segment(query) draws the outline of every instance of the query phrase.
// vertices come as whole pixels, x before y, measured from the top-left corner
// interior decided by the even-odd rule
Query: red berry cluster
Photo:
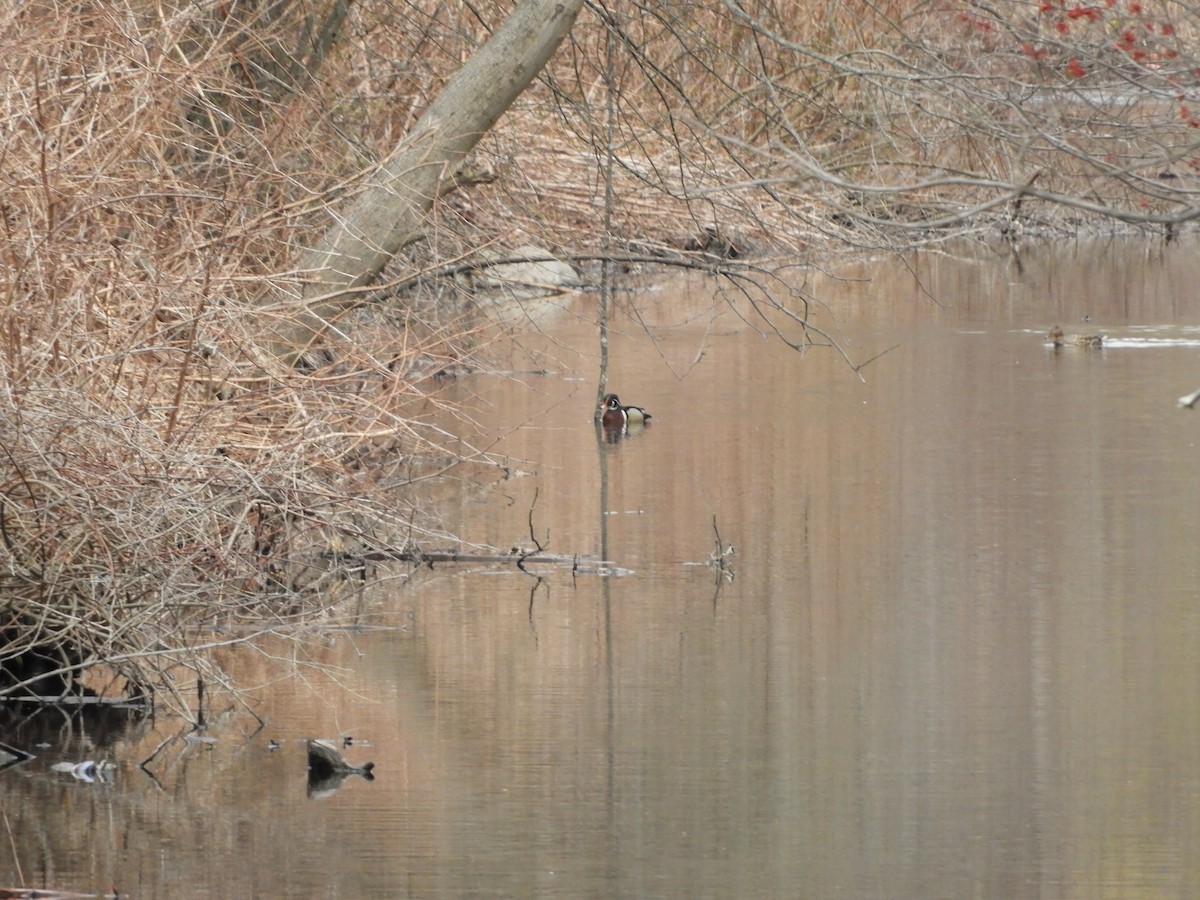
[[[1103,0],[1102,4],[1085,4],[1076,0],[1040,0],[1038,10],[1040,18],[1051,27],[1060,41],[1059,47],[1026,41],[1020,48],[1022,53],[1040,62],[1048,62],[1053,53],[1061,69],[1069,78],[1080,79],[1089,75],[1096,65],[1094,55],[1096,50],[1104,47],[1133,63],[1145,74],[1156,73],[1166,82],[1176,84],[1181,81],[1179,73],[1164,71],[1163,67],[1179,57],[1177,28],[1165,11],[1157,14],[1148,9],[1143,0]],[[1186,102],[1187,96],[1181,91],[1178,96],[1180,118],[1190,128],[1200,128],[1200,111],[1195,115]],[[1065,55],[1061,43],[1069,39],[1078,45],[1077,50],[1087,47],[1087,51]],[[1198,70],[1183,77],[1190,82],[1200,77]]]
[[[1140,0],[1104,0],[1103,5],[1086,5],[1075,0],[1040,0],[1039,13],[1060,37],[1082,40],[1101,28],[1110,48],[1130,60],[1143,66],[1156,64],[1176,58],[1179,54],[1175,46],[1176,28],[1165,16],[1151,14]],[[1073,78],[1082,78],[1090,72],[1078,56],[1070,56],[1064,65],[1065,72]],[[1047,51],[1028,42],[1022,46],[1023,53],[1039,60],[1045,57]]]

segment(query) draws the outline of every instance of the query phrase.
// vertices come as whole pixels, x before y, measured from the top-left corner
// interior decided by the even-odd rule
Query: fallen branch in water
[[[559,566],[570,566],[573,571],[607,573],[616,569],[615,564],[610,561],[573,554],[553,554],[541,550],[525,551],[514,548],[507,552],[477,553],[468,553],[450,549],[436,549],[428,550],[415,547],[381,548],[357,552],[343,551],[325,551],[320,558],[353,567],[357,564],[385,562],[408,562],[432,567],[436,563],[481,564],[515,565],[522,568],[528,564],[545,564]]]
[[[146,697],[112,697],[80,694],[30,695],[16,695],[0,698],[0,705],[34,705],[64,707],[100,706],[116,710],[132,710],[149,714],[152,705]]]

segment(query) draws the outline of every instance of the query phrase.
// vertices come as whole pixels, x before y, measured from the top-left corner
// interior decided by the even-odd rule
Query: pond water
[[[185,741],[180,723],[160,720],[110,736],[63,722],[30,762],[0,771],[0,883],[146,897],[1010,897],[1193,896],[1200,888],[1200,412],[1179,409],[1175,399],[1200,385],[1200,256],[1195,245],[1108,241],[1056,245],[975,260],[935,254],[803,278],[814,318],[856,363],[872,359],[859,378],[838,352],[818,345],[800,354],[769,334],[746,297],[699,276],[635,285],[639,319],[617,315],[608,387],[654,413],[651,428],[614,443],[599,441],[591,421],[598,363],[589,302],[519,340],[503,377],[471,375],[442,388],[440,398],[465,403],[470,418],[430,417],[509,462],[504,477],[463,478],[447,492],[449,529],[483,545],[529,547],[532,535],[552,552],[610,560],[613,574],[544,564],[528,574],[481,565],[393,573],[374,594],[362,628],[232,656],[266,727],[236,707],[215,714],[203,740]],[[350,761],[374,760],[376,777],[308,791],[302,738],[345,736]],[[1045,336],[1052,325],[1108,332],[1105,350],[1050,349]],[[101,756],[117,763],[109,779],[88,783],[51,766]],[[286,676],[269,654],[302,656],[300,676]],[[777,315],[773,323],[795,341],[797,326]]]

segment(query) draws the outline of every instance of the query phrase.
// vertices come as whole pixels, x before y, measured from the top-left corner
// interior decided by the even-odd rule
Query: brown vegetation
[[[1096,214],[1174,226],[1194,216],[1196,62],[1181,55],[1195,24],[1126,4],[1091,31],[1057,4],[942,9],[921,4],[749,7],[712,3],[590,9],[546,74],[476,149],[463,189],[441,199],[425,234],[387,272],[407,290],[363,292],[365,307],[330,325],[328,366],[298,374],[260,350],[263,327],[297,316],[298,308],[262,298],[297,293],[296,249],[309,245],[509,7],[294,0],[82,3],[36,0],[0,12],[0,173],[0,285],[0,667],[0,694],[61,688],[76,671],[104,661],[126,691],[161,692],[172,665],[203,669],[202,647],[225,640],[214,629],[237,622],[305,619],[325,613],[345,572],[329,568],[327,551],[348,545],[397,547],[437,526],[403,488],[438,455],[438,434],[410,412],[433,372],[486,340],[453,280],[434,277],[478,248],[537,244],[567,255],[609,247],[635,258],[699,258],[716,268],[733,249],[818,258],[842,246],[901,246],[997,226],[1064,232]],[[1117,12],[1143,32],[1101,40]]]
[[[320,555],[351,542],[398,545],[427,533],[429,519],[386,488],[426,473],[423,460],[435,455],[437,436],[404,410],[421,383],[475,337],[470,327],[421,307],[363,318],[353,349],[322,371],[298,374],[258,351],[256,340],[265,318],[293,313],[255,304],[269,278],[294,279],[287,262],[321,208],[367,161],[348,152],[319,91],[258,90],[250,81],[253,54],[265,52],[258,21],[228,21],[217,4],[17,5],[4,14],[2,258],[5,275],[0,338],[0,597],[0,694],[23,690],[42,695],[59,694],[75,672],[102,661],[118,676],[117,689],[145,694],[166,687],[172,665],[203,666],[195,648],[231,640],[211,630],[247,620],[277,622],[319,615],[332,601],[328,586],[346,577]],[[287,22],[274,22],[264,38],[291,33]]]

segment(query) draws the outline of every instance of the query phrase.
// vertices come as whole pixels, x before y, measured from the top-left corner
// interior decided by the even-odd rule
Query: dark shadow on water
[[[45,706],[22,703],[2,703],[0,707],[0,733],[11,746],[36,754],[36,748],[48,746],[63,750],[86,746],[95,749],[110,749],[119,741],[127,739],[149,721],[143,710],[124,705],[107,705],[91,704],[77,707]]]

